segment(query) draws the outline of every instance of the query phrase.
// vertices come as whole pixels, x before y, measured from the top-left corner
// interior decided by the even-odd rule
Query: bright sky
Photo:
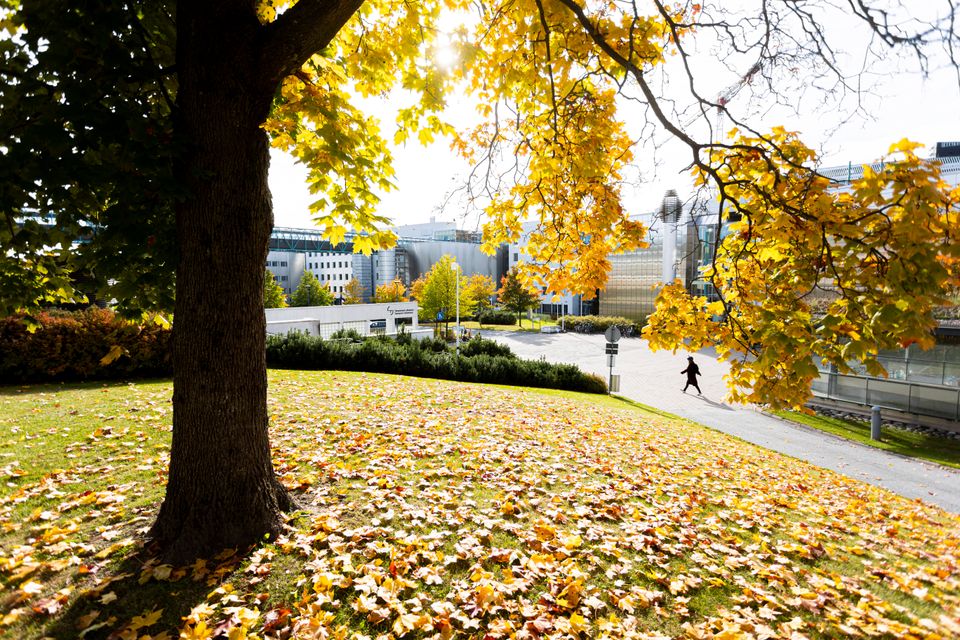
[[[837,109],[829,108],[798,115],[782,109],[774,109],[759,118],[761,131],[778,124],[800,132],[807,145],[822,151],[823,167],[871,162],[885,154],[890,144],[905,137],[927,145],[931,156],[936,142],[960,140],[960,90],[955,72],[941,70],[924,79],[919,73],[904,74],[892,71],[875,90],[877,95],[864,97],[864,108],[871,116],[857,115],[837,129],[844,116]],[[469,167],[449,149],[449,142],[441,139],[426,149],[413,140],[394,150],[397,189],[382,195],[380,212],[399,224],[427,222],[432,215],[439,220],[456,220],[461,228],[476,229],[479,223],[477,213],[466,214],[461,203],[449,195],[464,184]],[[666,134],[658,134],[657,139],[664,144],[656,154],[657,166],[650,162],[652,153],[639,150],[641,183],[624,190],[627,209],[638,213],[655,209],[666,189],[675,188],[682,198],[690,194],[690,181],[683,169],[689,162],[689,152],[679,143],[668,143]],[[306,186],[306,171],[290,157],[275,151],[272,156],[270,180],[277,226],[314,227],[307,207],[313,199]],[[472,105],[462,102],[452,105],[448,120],[455,125],[471,120]],[[372,105],[373,112],[380,116],[384,137],[392,139],[392,116],[388,107]],[[747,99],[745,90],[729,104],[732,112]]]

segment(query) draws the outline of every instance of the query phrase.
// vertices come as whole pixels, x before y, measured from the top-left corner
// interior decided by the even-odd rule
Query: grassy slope
[[[121,637],[210,637],[216,628],[268,638],[306,635],[324,627],[339,636],[524,635],[710,634],[738,630],[755,634],[834,636],[885,630],[889,638],[933,629],[945,637],[960,635],[960,519],[936,509],[614,399],[367,374],[275,371],[271,373],[271,424],[275,466],[301,503],[287,535],[251,554],[228,554],[184,568],[157,567],[138,546],[162,495],[170,419],[168,382],[0,390],[0,465],[8,479],[0,489],[0,636],[75,638],[86,628],[90,639],[118,631]]]
[[[870,424],[865,421],[853,421],[817,415],[809,415],[791,411],[772,412],[779,417],[870,446],[893,452],[905,456],[918,458],[960,469],[960,441],[951,439],[887,427],[882,430],[882,441],[875,441],[870,438]]]

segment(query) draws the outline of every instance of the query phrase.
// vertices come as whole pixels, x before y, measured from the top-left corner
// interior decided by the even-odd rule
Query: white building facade
[[[586,300],[583,296],[565,291],[558,295],[547,292],[544,286],[540,292],[540,304],[538,312],[556,317],[571,315],[588,315],[596,312],[596,305],[595,300]],[[537,228],[537,223],[528,222],[523,224],[520,238],[515,243],[511,243],[506,246],[506,270],[513,269],[522,263],[531,263],[532,259],[526,250],[530,234]],[[498,289],[501,283],[497,281]]]
[[[273,274],[288,297],[296,290],[305,271],[309,272],[330,289],[336,299],[343,299],[349,280],[356,279],[361,285],[363,303],[371,302],[376,288],[398,279],[407,287],[415,280],[429,271],[443,255],[450,255],[461,266],[464,275],[484,274],[497,283],[505,272],[505,250],[494,256],[488,256],[481,251],[479,242],[468,232],[458,232],[448,223],[425,223],[420,231],[425,234],[460,236],[447,239],[401,237],[394,248],[374,252],[370,255],[354,254],[350,244],[340,245],[333,250],[311,251],[274,250],[269,252],[265,267]],[[305,235],[315,234],[319,237],[319,232],[310,230],[285,230],[296,232],[300,231]]]
[[[381,304],[361,304],[309,307],[294,307],[271,309],[265,309],[267,331],[267,335],[283,335],[293,331],[299,331],[311,335],[329,338],[339,330],[355,330],[361,335],[394,335],[400,332],[410,333],[416,337],[421,337],[417,319],[418,304],[414,302]],[[431,334],[432,330],[427,330],[426,334]]]

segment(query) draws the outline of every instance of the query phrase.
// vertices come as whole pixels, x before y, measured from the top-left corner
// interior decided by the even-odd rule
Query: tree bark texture
[[[186,148],[179,166],[179,178],[188,191],[175,210],[179,255],[174,323],[174,362],[173,437],[166,497],[150,536],[160,544],[165,560],[179,564],[229,548],[243,548],[278,532],[291,501],[276,478],[271,462],[268,427],[263,290],[264,267],[273,220],[268,182],[269,145],[261,126],[268,114],[276,83],[276,74],[264,74],[257,44],[260,28],[251,3],[179,1],[177,5],[178,133]]]

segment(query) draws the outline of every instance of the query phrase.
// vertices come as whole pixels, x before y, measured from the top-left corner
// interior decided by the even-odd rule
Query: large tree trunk
[[[290,499],[275,477],[269,450],[263,299],[264,266],[273,219],[267,177],[269,159],[267,138],[260,127],[266,118],[275,87],[257,77],[256,32],[260,25],[247,3],[180,1],[178,8],[178,138],[188,145],[179,168],[180,181],[189,188],[176,210],[180,257],[177,268],[174,344],[173,438],[166,496],[150,536],[161,545],[166,561],[183,562],[227,548],[242,548],[278,531],[282,522],[281,511],[290,507]]]

